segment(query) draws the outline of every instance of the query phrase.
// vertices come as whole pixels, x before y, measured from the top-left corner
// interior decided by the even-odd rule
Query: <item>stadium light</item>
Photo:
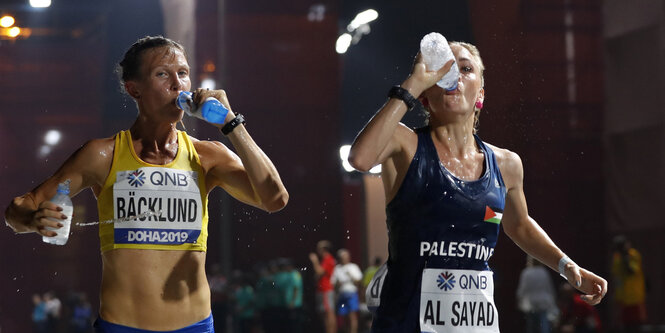
[[[50,7],[51,3],[51,0],[30,0],[30,5],[34,8],[45,8]]]
[[[6,15],[0,18],[0,27],[4,28],[8,28],[14,25],[15,21],[14,17],[13,17],[9,15]]]

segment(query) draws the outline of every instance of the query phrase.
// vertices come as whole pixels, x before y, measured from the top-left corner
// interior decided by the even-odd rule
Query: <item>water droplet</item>
[[[13,280],[16,281],[17,279],[17,277],[13,277]]]

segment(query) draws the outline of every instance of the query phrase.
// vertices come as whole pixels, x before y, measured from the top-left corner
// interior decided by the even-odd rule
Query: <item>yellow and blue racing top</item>
[[[206,251],[208,231],[207,193],[200,160],[191,140],[185,132],[178,130],[178,151],[173,161],[164,165],[157,165],[144,162],[139,158],[134,149],[130,132],[126,130],[116,134],[113,160],[111,169],[98,198],[98,209],[100,221],[113,220],[113,223],[100,223],[99,231],[101,252],[119,248],[142,249]]]

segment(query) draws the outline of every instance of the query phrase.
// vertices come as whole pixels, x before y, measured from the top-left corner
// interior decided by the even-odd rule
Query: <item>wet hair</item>
[[[461,46],[468,50],[475,59],[479,68],[481,79],[481,87],[484,87],[484,73],[485,67],[479,52],[478,48],[474,45],[469,43],[456,41],[453,41],[449,43],[451,46],[456,45]]]
[[[478,66],[479,71],[481,80],[481,88],[484,88],[485,83],[484,78],[484,73],[485,67],[479,52],[478,48],[474,45],[470,43],[457,41],[453,41],[449,42],[450,47],[451,46],[455,45],[463,47],[472,55],[476,62]],[[479,114],[481,110],[474,107],[474,114],[473,133],[476,134],[479,121]],[[430,110],[426,107],[424,107],[424,111],[427,119],[425,124],[429,124],[429,118]]]
[[[163,47],[168,47],[180,50],[186,55],[184,47],[177,42],[162,36],[146,36],[136,41],[126,52],[122,60],[117,64],[115,72],[117,73],[123,92],[124,90],[124,83],[131,80],[135,80],[139,78],[141,74],[140,72],[143,59],[141,58],[145,52],[151,49]]]

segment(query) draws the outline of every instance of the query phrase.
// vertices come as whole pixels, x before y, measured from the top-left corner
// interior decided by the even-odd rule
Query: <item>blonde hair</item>
[[[453,41],[449,43],[451,46],[456,45],[461,46],[468,50],[475,59],[478,65],[480,71],[481,81],[481,87],[484,87],[484,73],[485,67],[479,52],[478,48],[474,45],[469,43],[456,41]]]
[[[451,46],[455,45],[463,47],[469,51],[469,52],[474,58],[478,66],[480,72],[481,82],[481,88],[484,88],[485,81],[484,80],[484,73],[485,67],[479,52],[478,48],[474,45],[466,42],[454,41],[450,41],[449,44]],[[479,115],[481,110],[474,107],[474,116],[473,131],[474,135],[477,131],[477,127],[479,122]],[[429,117],[430,111],[428,107],[424,108],[426,115],[426,124],[430,123],[429,122]]]

